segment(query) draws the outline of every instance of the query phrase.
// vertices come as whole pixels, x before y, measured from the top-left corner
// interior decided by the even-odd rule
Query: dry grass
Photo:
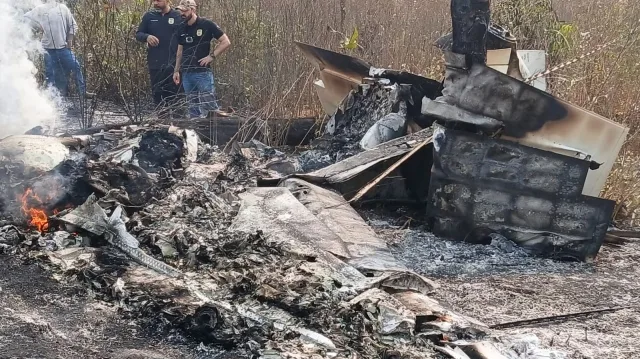
[[[363,0],[201,0],[200,14],[219,23],[233,41],[233,48],[214,65],[218,89],[224,103],[260,118],[314,117],[322,112],[312,87],[311,66],[296,49],[292,42],[299,41],[338,51],[344,51],[377,65],[407,70],[435,78],[441,78],[443,70],[440,53],[433,47],[433,42],[450,28],[449,0],[416,1],[412,0],[395,0],[388,2]],[[575,0],[563,2],[548,0],[493,0],[493,19],[508,27],[520,40],[520,48],[547,49],[551,67],[611,42],[611,45],[582,61],[550,75],[548,79],[550,91],[558,96],[630,127],[630,137],[603,196],[624,201],[617,215],[626,224],[640,225],[630,216],[639,208],[640,189],[635,174],[639,169],[635,154],[640,150],[640,137],[635,135],[640,131],[640,88],[634,84],[640,75],[640,43],[637,28],[640,23],[640,2],[632,0]],[[132,39],[141,15],[150,7],[150,2],[143,0],[124,0],[117,9],[103,7],[102,3],[89,0],[78,0],[75,10],[81,28],[79,52],[85,62],[89,85],[103,96],[118,100],[134,119],[148,100],[148,76],[144,59],[144,46]],[[359,30],[359,47],[352,51],[342,50],[339,42],[355,28]],[[568,13],[570,22],[559,22],[557,14],[564,18]]]

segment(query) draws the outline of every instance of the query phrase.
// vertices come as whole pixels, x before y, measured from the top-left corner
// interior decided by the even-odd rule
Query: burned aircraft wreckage
[[[598,198],[629,129],[555,97],[525,81],[531,74],[507,31],[489,23],[487,1],[453,0],[453,33],[436,41],[446,58],[446,75],[442,82],[407,72],[377,68],[357,58],[297,42],[298,49],[318,68],[320,79],[314,83],[323,107],[330,117],[324,136],[314,139],[306,152],[289,156],[259,142],[231,142],[224,152],[202,143],[195,130],[171,126],[125,126],[87,136],[11,136],[0,141],[0,251],[23,250],[62,271],[61,279],[79,278],[101,299],[114,301],[131,316],[179,329],[202,342],[238,351],[237,357],[284,358],[333,357],[401,358],[400,352],[415,354],[411,358],[433,358],[434,350],[454,358],[504,358],[487,339],[493,327],[448,309],[431,297],[439,284],[409,270],[349,203],[364,200],[418,204],[432,231],[441,238],[483,244],[496,233],[542,256],[590,262],[596,257],[612,218],[614,202]],[[31,237],[17,227],[38,229]],[[19,200],[3,202],[11,194]]]
[[[315,85],[324,109],[331,118],[327,126],[330,147],[341,148],[329,167],[294,176],[332,185],[348,198],[396,161],[402,162],[386,182],[399,182],[405,191],[394,189],[371,190],[367,197],[397,198],[401,196],[426,204],[426,214],[434,234],[450,239],[479,243],[490,241],[489,234],[497,233],[538,254],[555,258],[591,261],[596,257],[611,221],[615,203],[598,197],[629,130],[600,116],[568,103],[524,82],[528,69],[518,54],[513,37],[503,28],[491,24],[485,43],[482,34],[464,28],[464,15],[456,16],[459,3],[452,5],[454,32],[436,41],[445,55],[446,71],[443,83],[410,73],[377,68],[359,59],[300,43],[296,45],[319,71],[320,76]],[[424,147],[401,159],[424,140],[428,142]],[[484,16],[475,16],[478,27],[488,23]],[[504,63],[487,62],[500,56]],[[482,5],[477,11],[483,15]]]

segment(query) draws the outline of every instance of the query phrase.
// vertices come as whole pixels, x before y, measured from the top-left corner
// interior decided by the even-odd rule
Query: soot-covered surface
[[[423,230],[406,230],[401,242],[391,247],[396,257],[413,270],[428,277],[473,277],[502,274],[538,274],[543,273],[554,274],[593,273],[595,268],[591,265],[577,262],[562,262],[543,258],[530,254],[521,247],[501,236],[495,236],[489,245],[458,242],[443,239]]]
[[[157,130],[153,131],[148,131],[143,134],[136,155],[138,159],[140,167],[150,173],[157,173],[161,168],[170,169],[176,169],[182,167],[180,160],[184,154],[184,140],[178,136],[167,131],[169,130]]]
[[[303,172],[311,172],[355,155],[363,151],[358,144],[369,128],[382,118],[392,112],[397,105],[397,87],[385,85],[378,82],[369,85],[362,85],[357,92],[350,94],[346,101],[345,110],[338,112],[327,126],[328,134],[314,141],[312,149],[301,154],[299,161]]]
[[[594,273],[597,266],[575,261],[559,261],[533,254],[509,240],[499,235],[492,235],[491,244],[476,244],[449,240],[436,236],[428,230],[425,219],[419,207],[414,208],[402,207],[388,207],[384,209],[364,209],[359,212],[381,237],[386,239],[391,251],[398,260],[412,270],[429,278],[439,278],[446,280],[453,278],[462,278],[466,279],[496,275],[504,275],[519,274],[523,275],[544,273],[555,274]]]
[[[34,264],[24,263],[12,256],[0,255],[0,305],[3,309],[0,313],[0,358],[41,358],[45,359],[72,358],[154,359],[167,358],[217,358],[215,356],[192,347],[173,342],[167,337],[151,337],[145,334],[145,330],[133,322],[124,319],[118,314],[115,306],[89,300],[80,285],[64,285],[49,278],[47,273]]]
[[[635,357],[640,351],[640,333],[636,330],[640,323],[640,268],[636,264],[640,259],[640,242],[631,242],[621,247],[603,246],[594,263],[564,262],[529,255],[511,242],[498,239],[489,246],[443,240],[429,233],[420,225],[423,218],[405,209],[382,212],[360,211],[371,226],[390,243],[390,248],[396,257],[412,269],[436,281],[441,287],[434,297],[458,311],[491,325],[500,323],[616,307],[630,307],[613,313],[555,323],[546,323],[497,331],[495,335],[506,340],[517,335],[536,335],[541,345],[565,353],[565,359],[595,359],[604,358],[623,359]],[[522,354],[524,358],[538,358]]]
[[[483,240],[486,235],[481,232],[496,232],[542,255],[558,258],[573,258],[590,262],[598,253],[610,221],[615,203],[608,200],[581,195],[590,162],[528,147],[504,140],[497,140],[468,133],[436,127],[434,138],[434,163],[430,184],[430,204],[426,210],[432,220],[434,233],[444,237],[475,242]]]

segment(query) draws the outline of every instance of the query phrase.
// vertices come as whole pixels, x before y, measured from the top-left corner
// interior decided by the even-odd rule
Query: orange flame
[[[42,233],[48,230],[49,226],[47,214],[42,210],[31,206],[30,203],[37,202],[36,206],[42,206],[43,204],[41,199],[34,193],[33,193],[32,189],[28,189],[22,196],[21,199],[22,207],[21,205],[22,212],[30,218],[29,225],[35,227]]]

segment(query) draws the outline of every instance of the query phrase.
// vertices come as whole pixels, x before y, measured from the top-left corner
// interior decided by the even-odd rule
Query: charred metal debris
[[[403,71],[376,68],[359,59],[297,42],[298,47],[320,72],[315,87],[329,119],[323,135],[314,139],[302,154],[270,147],[256,140],[212,144],[203,142],[202,129],[159,125],[123,126],[86,135],[79,134],[11,136],[0,141],[0,252],[38,260],[61,281],[81,281],[90,295],[118,306],[124,316],[143,322],[152,332],[226,351],[232,357],[275,358],[517,358],[521,357],[493,335],[494,330],[545,321],[570,320],[572,315],[488,325],[451,309],[431,297],[439,289],[437,283],[408,269],[350,204],[369,202],[405,203],[419,208],[428,229],[444,240],[486,244],[496,241],[542,257],[593,262],[607,235],[622,244],[629,233],[607,234],[615,204],[598,196],[629,129],[566,102],[521,81],[528,69],[508,31],[488,22],[488,0],[452,1],[453,33],[437,40],[446,57],[446,76],[441,82]]]
[[[536,254],[554,258],[593,262],[611,224],[615,203],[598,197],[629,129],[600,116],[563,101],[540,89],[522,82],[527,63],[518,53],[515,39],[504,28],[488,23],[488,1],[452,1],[453,32],[436,41],[445,55],[446,73],[442,82],[403,72],[377,68],[358,59],[300,43],[296,45],[318,69],[321,78],[314,84],[329,119],[326,135],[316,140],[317,146],[300,156],[301,168],[316,171],[292,176],[330,185],[348,198],[355,196],[357,200],[400,199],[422,203],[433,234],[446,238],[474,243],[488,243],[492,234],[499,234]],[[392,164],[398,166],[363,197],[358,191]],[[429,144],[407,157],[402,157],[426,139]],[[325,168],[314,168],[319,163]]]

